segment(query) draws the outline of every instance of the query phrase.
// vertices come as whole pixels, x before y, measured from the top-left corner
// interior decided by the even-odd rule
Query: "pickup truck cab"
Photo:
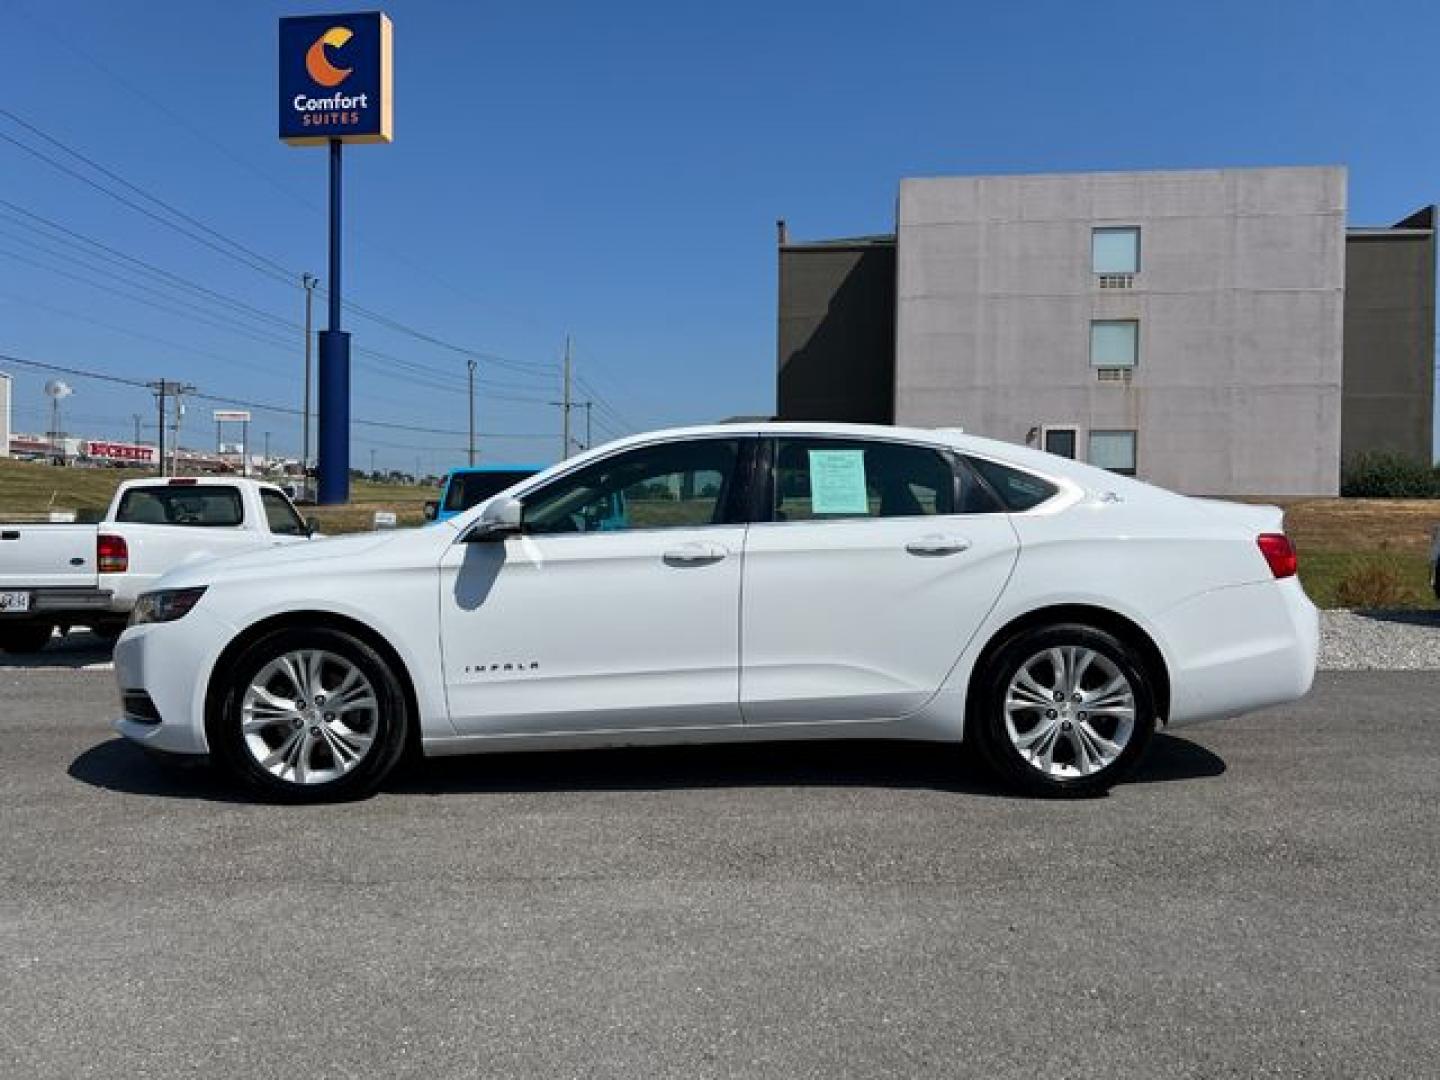
[[[535,465],[486,465],[457,468],[450,471],[442,482],[440,499],[425,502],[424,513],[427,522],[446,521],[476,506],[499,493],[538,473],[545,466]]]
[[[0,651],[31,652],[43,648],[55,630],[85,624],[104,637],[118,637],[138,596],[164,574],[181,564],[311,539],[315,532],[278,486],[251,480],[211,477],[132,480],[119,487],[99,524],[0,524]]]

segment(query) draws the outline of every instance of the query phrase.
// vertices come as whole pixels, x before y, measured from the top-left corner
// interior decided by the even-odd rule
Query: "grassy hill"
[[[44,519],[49,509],[102,512],[108,505],[117,486],[127,480],[153,476],[148,470],[68,468],[0,458],[0,520]],[[382,484],[360,481],[352,485],[352,502],[345,507],[302,508],[302,512],[318,518],[323,531],[331,533],[359,531],[370,528],[375,510],[395,511],[402,525],[420,525],[424,500],[437,497],[435,488]]]

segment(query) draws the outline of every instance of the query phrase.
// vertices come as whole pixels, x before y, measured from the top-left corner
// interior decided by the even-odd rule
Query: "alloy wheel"
[[[277,779],[300,786],[328,783],[350,772],[366,758],[374,745],[379,723],[379,699],[372,684],[359,667],[346,658],[325,650],[298,650],[282,654],[262,666],[246,688],[241,706],[241,731],[245,747],[256,763]]]
[[[1133,686],[1117,664],[1104,654],[1083,646],[1056,646],[1036,653],[1019,666],[1006,691],[1004,708],[1006,730],[1013,746],[1028,764],[1051,779],[1065,780],[1094,775],[1113,765],[1124,752],[1135,731],[1136,704]]]

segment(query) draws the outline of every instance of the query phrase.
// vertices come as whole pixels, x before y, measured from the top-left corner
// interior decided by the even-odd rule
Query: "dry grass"
[[[43,518],[49,509],[100,512],[107,507],[119,483],[154,475],[146,470],[69,468],[0,458],[0,518],[14,520]],[[402,525],[422,523],[423,502],[438,496],[434,488],[402,485],[386,485],[360,481],[352,485],[352,501],[348,506],[332,508],[302,508],[302,513],[318,517],[325,532],[353,532],[372,528],[374,510],[396,511]]]
[[[1440,524],[1440,500],[1319,499],[1284,503],[1286,530],[1302,554],[1309,552],[1388,552],[1425,555],[1428,551],[1433,529]]]

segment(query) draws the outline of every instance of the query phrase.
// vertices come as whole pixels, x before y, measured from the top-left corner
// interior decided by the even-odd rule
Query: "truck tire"
[[[14,623],[0,623],[0,651],[15,654],[37,653],[45,648],[53,634],[54,626],[46,622],[25,621]]]

